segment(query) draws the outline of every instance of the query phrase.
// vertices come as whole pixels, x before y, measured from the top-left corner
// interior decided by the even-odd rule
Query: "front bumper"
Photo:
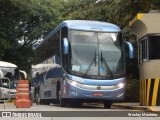
[[[0,99],[4,100],[2,99],[8,100],[10,98],[11,99],[15,99],[16,98],[16,94],[14,93],[15,94],[10,94],[10,96],[8,92],[7,95],[5,92],[4,94],[2,93],[0,97]]]
[[[64,93],[64,96],[61,97],[65,98],[82,99],[91,99],[95,100],[93,99],[102,100],[122,100],[124,99],[124,95],[125,87],[121,88],[118,88],[114,86],[104,86],[100,85],[102,86],[92,85],[82,85],[81,87],[79,86],[75,86],[71,84],[68,81],[67,83],[67,90],[62,89],[62,93]]]

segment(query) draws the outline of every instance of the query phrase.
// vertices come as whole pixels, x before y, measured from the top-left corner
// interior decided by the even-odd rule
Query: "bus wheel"
[[[109,100],[105,100],[104,103],[104,108],[110,109],[111,108],[112,102]]]
[[[67,105],[67,100],[63,98],[62,97],[61,89],[59,87],[59,96],[58,100],[59,98],[59,103],[61,107],[66,107]]]
[[[39,89],[36,93],[36,104],[41,104],[40,93]]]

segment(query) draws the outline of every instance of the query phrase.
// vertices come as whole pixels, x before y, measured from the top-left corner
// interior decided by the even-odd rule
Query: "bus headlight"
[[[74,87],[75,85],[76,87],[77,83],[76,81],[72,81],[71,83]]]
[[[69,83],[74,86],[77,86],[78,83],[77,82],[72,80],[68,80]]]
[[[124,88],[125,84],[125,83],[122,82],[122,83],[117,84],[116,86],[119,88]]]

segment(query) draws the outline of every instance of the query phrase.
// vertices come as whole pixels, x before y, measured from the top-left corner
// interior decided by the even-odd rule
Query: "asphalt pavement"
[[[61,111],[62,114],[64,110],[65,111],[79,111],[79,110],[88,114],[93,112],[95,115],[94,111],[98,111],[98,113],[102,113],[109,114],[115,111],[122,111],[120,112],[122,115],[123,111],[128,111],[127,115],[128,114],[132,114],[133,111],[133,115],[137,115],[140,113],[137,111],[142,111],[142,115],[143,114],[146,112],[153,113],[151,112],[159,112],[159,113],[156,114],[160,115],[158,114],[160,113],[160,106],[140,106],[140,104],[138,103],[115,103],[113,104],[111,109],[107,109],[107,110],[103,108],[103,104],[100,104],[95,107],[93,107],[97,104],[93,105],[91,103],[91,106],[87,104],[86,106],[79,108],[69,108],[71,107],[63,108],[58,106],[60,105],[38,105],[34,104],[29,108],[16,108],[16,106],[12,103],[6,103],[6,106],[3,106],[5,105],[1,103],[0,106],[0,112],[10,111],[15,112],[15,111],[20,112],[25,111],[23,112],[31,111],[35,111],[33,112],[40,111],[55,111],[52,113],[56,113],[56,111]],[[78,120],[82,119],[93,120],[97,120],[97,118],[100,120],[106,120],[106,117],[79,117],[81,118],[75,117],[55,117],[50,117],[36,118],[32,117],[34,118],[26,118],[28,120],[65,120],[63,119],[68,120],[73,119]],[[149,116],[151,117],[142,117],[144,118],[139,117],[133,118],[135,117],[127,117],[126,120],[131,119],[135,119],[144,120],[148,119],[149,120],[157,120],[160,118],[158,117],[153,117]],[[10,118],[0,117],[0,120],[2,119],[5,120],[19,120],[23,118],[15,117]],[[124,117],[116,117],[116,114],[115,116],[115,120],[119,120],[122,119],[124,120]],[[113,119],[111,116],[109,119]],[[25,118],[23,119],[24,120],[25,120]],[[89,111],[91,112],[88,112]]]
[[[112,106],[113,107],[124,109],[140,110],[142,111],[155,112],[160,113],[160,106],[140,106],[140,104],[138,103],[113,103]],[[14,105],[8,105],[10,104],[14,104],[12,103],[7,102],[4,107],[4,104],[1,103],[0,107],[1,105],[0,109],[1,107],[1,111],[5,110],[7,107],[7,109],[11,109],[15,110],[16,109]]]

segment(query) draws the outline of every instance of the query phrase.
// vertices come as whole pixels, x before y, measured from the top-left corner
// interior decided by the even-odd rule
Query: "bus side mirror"
[[[67,38],[63,38],[63,54],[68,54],[69,47],[69,43]]]
[[[129,51],[129,58],[132,59],[134,58],[134,48],[132,44],[130,42],[124,41],[125,45],[128,47]]]
[[[27,79],[27,73],[25,71],[21,70],[19,70],[21,79]]]

